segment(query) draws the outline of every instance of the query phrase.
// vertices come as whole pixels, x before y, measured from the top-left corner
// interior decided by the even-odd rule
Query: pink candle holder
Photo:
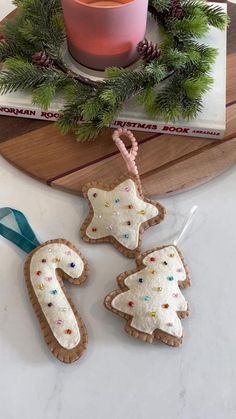
[[[138,56],[136,49],[138,42],[144,38],[146,29],[148,0],[62,0],[63,10],[69,50],[71,54],[79,63],[90,68],[98,70],[103,70],[107,67],[115,66],[119,67],[123,67],[127,66],[136,60]]]

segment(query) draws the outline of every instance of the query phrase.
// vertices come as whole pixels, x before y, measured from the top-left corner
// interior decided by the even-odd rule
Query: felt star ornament
[[[140,250],[142,232],[152,225],[157,224],[163,220],[165,212],[164,208],[157,202],[151,201],[143,196],[140,180],[135,162],[135,158],[137,154],[138,146],[137,142],[133,135],[130,131],[119,129],[113,133],[113,138],[123,157],[126,162],[129,174],[110,186],[97,182],[92,182],[84,186],[83,193],[89,204],[90,210],[88,216],[84,222],[81,229],[81,235],[84,240],[91,243],[104,242],[110,242],[122,253],[129,257],[135,257],[136,253]],[[131,151],[127,151],[124,144],[120,138],[121,134],[126,136],[130,139],[132,146]]]

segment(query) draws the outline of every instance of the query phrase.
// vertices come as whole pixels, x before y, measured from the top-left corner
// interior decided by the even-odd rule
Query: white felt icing
[[[110,191],[106,191],[96,188],[90,188],[88,192],[88,198],[93,208],[94,214],[93,218],[86,231],[87,236],[93,239],[103,238],[108,236],[112,236],[125,247],[131,250],[137,248],[139,240],[139,228],[142,223],[158,215],[159,211],[154,205],[145,202],[138,196],[136,184],[132,179],[127,179]]]
[[[130,289],[115,297],[112,302],[112,305],[115,309],[133,316],[131,326],[140,331],[150,334],[152,334],[155,329],[159,329],[171,335],[178,337],[182,337],[182,326],[176,311],[187,311],[187,303],[178,286],[178,281],[184,281],[186,278],[186,272],[181,259],[175,247],[168,246],[164,248],[153,252],[146,256],[143,262],[147,267],[129,276],[125,280],[125,285]],[[133,308],[128,304],[133,302]],[[165,309],[165,304],[170,305]],[[152,311],[156,316],[151,316]],[[150,260],[155,257],[155,261]],[[143,281],[139,282],[140,277]]]
[[[79,278],[84,268],[84,263],[78,254],[67,245],[60,243],[51,243],[39,248],[32,256],[30,266],[30,274],[31,282],[39,303],[53,334],[61,346],[67,349],[71,349],[78,345],[80,341],[80,333],[76,318],[70,305],[64,293],[56,276],[56,269],[59,268],[72,278]],[[70,266],[72,262],[76,265],[74,267]],[[42,262],[44,258],[47,262]],[[48,306],[51,302],[52,306]],[[66,333],[71,330],[71,333]]]

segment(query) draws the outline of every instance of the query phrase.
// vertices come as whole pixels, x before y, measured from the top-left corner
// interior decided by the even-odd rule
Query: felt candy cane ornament
[[[141,244],[141,238],[143,231],[151,226],[159,223],[163,220],[165,212],[164,208],[157,202],[152,201],[144,197],[137,167],[135,161],[138,151],[138,144],[132,133],[128,130],[120,128],[114,132],[112,138],[119,150],[127,166],[128,173],[112,185],[105,184],[95,181],[88,184],[83,187],[83,193],[89,204],[89,213],[81,228],[81,235],[84,241],[92,243],[110,242],[124,255],[132,258],[139,253]],[[122,136],[127,137],[131,143],[131,148],[129,152],[120,137]]]
[[[20,234],[0,223],[0,234],[29,254],[26,260],[24,268],[25,279],[30,300],[39,322],[45,340],[51,352],[61,361],[67,363],[72,363],[81,357],[87,346],[87,334],[85,326],[77,310],[68,295],[62,280],[67,280],[73,284],[79,285],[86,280],[88,272],[88,266],[86,261],[77,249],[70,242],[63,239],[50,240],[40,245],[34,233],[24,215],[19,211],[9,208],[2,208],[0,211],[0,220],[8,215],[12,215],[15,219],[20,230]]]
[[[125,331],[130,335],[143,341],[151,343],[155,340],[160,340],[168,345],[176,347],[181,345],[183,338],[183,328],[180,320],[188,316],[190,312],[188,304],[180,290],[190,286],[190,279],[188,269],[184,261],[183,256],[177,245],[183,236],[189,225],[196,210],[196,205],[191,209],[189,217],[179,237],[171,244],[158,247],[143,254],[138,255],[136,260],[137,268],[131,271],[125,272],[118,276],[117,280],[119,288],[106,296],[104,303],[107,309],[125,319],[126,320]]]

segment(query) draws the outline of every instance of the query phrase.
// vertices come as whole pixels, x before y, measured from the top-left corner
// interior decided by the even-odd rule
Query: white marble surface
[[[25,254],[0,237],[0,419],[146,419],[150,418],[173,419],[236,419],[235,389],[236,385],[236,335],[235,330],[236,308],[236,276],[235,272],[236,238],[236,172],[235,167],[207,184],[192,191],[160,200],[167,207],[168,215],[164,223],[146,232],[143,247],[144,251],[161,243],[170,242],[175,232],[179,231],[185,215],[193,204],[200,206],[195,221],[181,246],[191,270],[193,286],[184,293],[192,308],[192,316],[184,321],[185,344],[177,350],[158,343],[152,345],[144,344],[128,336],[123,330],[124,321],[103,308],[103,297],[116,287],[115,276],[134,266],[134,262],[123,257],[109,245],[87,245],[79,239],[79,227],[87,212],[87,205],[83,199],[47,187],[19,172],[0,157],[0,206],[11,206],[22,210],[27,216],[41,241],[59,237],[67,238],[79,246],[88,259],[91,266],[89,282],[79,287],[67,286],[86,323],[89,335],[89,345],[87,353],[77,364],[66,366],[53,358],[44,343],[32,308],[29,303],[22,272]],[[0,16],[9,11],[9,1],[1,0]]]

